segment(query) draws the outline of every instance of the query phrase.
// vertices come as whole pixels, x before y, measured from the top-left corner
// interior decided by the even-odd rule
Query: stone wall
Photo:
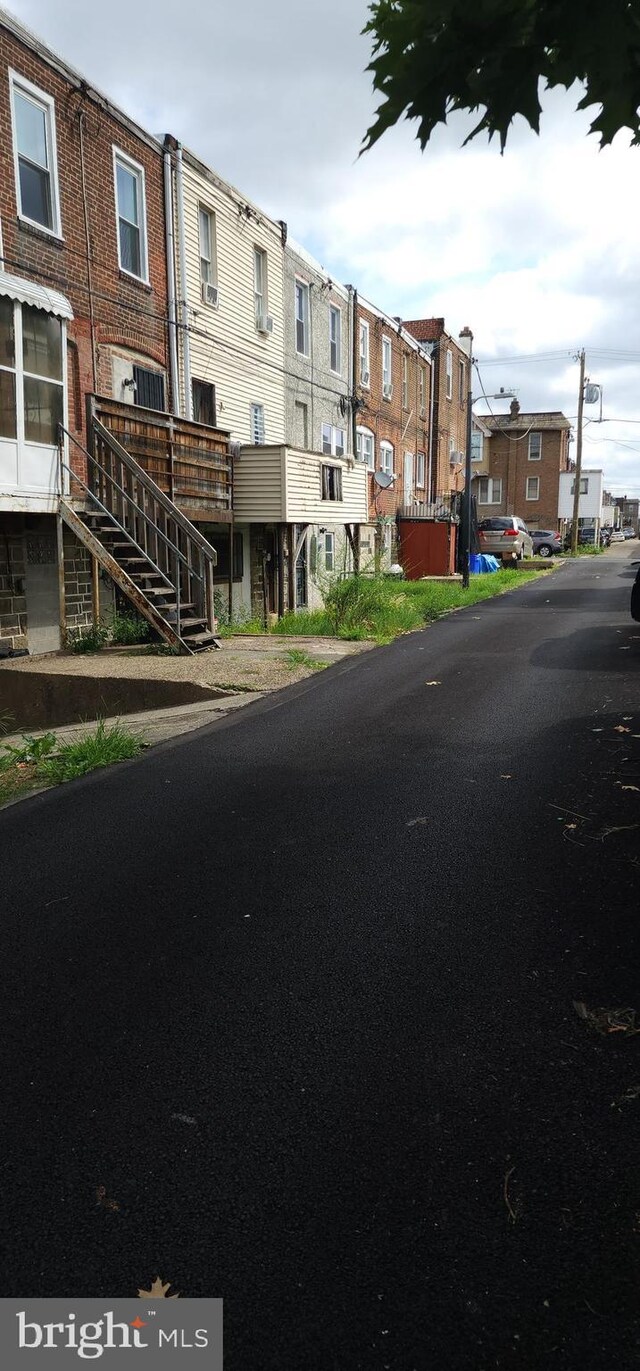
[[[0,515],[0,653],[27,648],[27,627],[26,600],[24,591],[25,559],[24,520],[15,517]]]
[[[93,621],[92,580],[92,560],[88,550],[81,545],[71,531],[65,527],[63,536],[66,625],[67,632],[89,627]]]

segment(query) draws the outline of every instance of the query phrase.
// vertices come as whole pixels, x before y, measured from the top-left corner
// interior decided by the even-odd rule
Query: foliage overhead
[[[372,0],[366,32],[373,36],[373,57],[368,69],[373,72],[374,89],[383,99],[365,139],[363,151],[375,144],[384,132],[404,118],[419,120],[417,136],[423,150],[435,128],[455,111],[484,111],[466,141],[481,133],[499,137],[502,152],[513,120],[519,113],[538,134],[541,109],[539,98],[540,85],[570,87],[579,80],[585,91],[576,108],[601,107],[589,129],[599,135],[601,146],[610,143],[620,128],[630,129],[635,143],[640,143],[640,0],[466,0]]]

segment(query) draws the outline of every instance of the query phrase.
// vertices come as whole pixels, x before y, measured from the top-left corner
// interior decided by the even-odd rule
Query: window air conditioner
[[[425,406],[421,406],[419,411],[420,419],[425,420],[427,415],[427,411]]]
[[[384,383],[383,386],[383,398],[387,400],[391,400],[393,393],[393,387],[392,383]]]
[[[256,324],[257,330],[262,333],[267,334],[273,333],[274,325],[273,317],[268,315],[262,315],[257,317]]]
[[[217,286],[207,282],[202,282],[201,290],[203,303],[213,308],[218,308],[219,304],[219,291]]]
[[[370,375],[369,371],[362,371],[361,374],[361,385],[368,386],[370,382]]]

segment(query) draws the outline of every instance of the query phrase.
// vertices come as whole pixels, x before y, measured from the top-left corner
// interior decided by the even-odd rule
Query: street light
[[[474,362],[472,353],[473,343],[473,333],[467,326],[459,336],[469,340],[469,381],[467,399],[467,420],[465,466],[465,482],[462,505],[462,531],[463,535],[462,566],[463,588],[469,588],[470,579],[471,533],[471,478],[472,434],[472,406],[481,398],[488,399],[509,399],[514,397],[515,391],[502,389],[493,395],[472,396],[472,369]]]

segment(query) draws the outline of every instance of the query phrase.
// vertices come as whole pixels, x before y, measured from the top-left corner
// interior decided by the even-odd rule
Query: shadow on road
[[[561,670],[599,672],[626,671],[640,663],[640,628],[630,622],[628,630],[607,626],[598,628],[580,629],[569,635],[545,640],[531,653],[531,665],[554,670]],[[619,602],[614,608],[619,612]]]

